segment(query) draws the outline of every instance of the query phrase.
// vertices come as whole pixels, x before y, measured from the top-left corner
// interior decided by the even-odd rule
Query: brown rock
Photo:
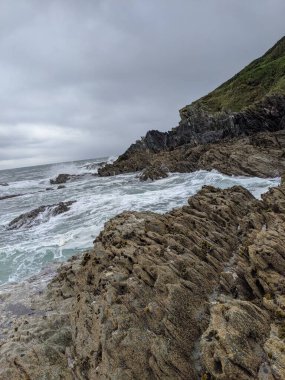
[[[70,261],[63,266],[45,291],[19,306],[20,299],[2,292],[1,324],[4,328],[0,344],[0,379],[45,379],[47,374],[50,379],[188,379],[283,379],[285,374],[284,356],[285,306],[284,250],[285,244],[285,186],[272,189],[259,202],[246,190],[237,186],[227,190],[220,190],[207,186],[188,200],[188,205],[164,215],[147,212],[125,212],[109,221],[95,241],[94,249],[84,254],[83,258]],[[21,314],[11,319],[11,312]],[[19,290],[10,293],[16,296]]]

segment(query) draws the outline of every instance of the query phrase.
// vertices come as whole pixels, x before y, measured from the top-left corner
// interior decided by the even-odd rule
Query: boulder
[[[75,175],[65,174],[60,174],[54,179],[50,179],[50,183],[53,184],[59,184],[66,183],[66,182],[71,180],[72,178],[76,177]]]

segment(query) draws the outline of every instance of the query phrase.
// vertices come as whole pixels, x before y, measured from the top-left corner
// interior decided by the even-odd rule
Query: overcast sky
[[[245,65],[262,54],[284,35],[285,0],[44,0],[2,0],[0,7],[0,169],[120,154],[134,141],[151,129],[168,130],[178,124],[180,108],[210,91],[241,69]]]

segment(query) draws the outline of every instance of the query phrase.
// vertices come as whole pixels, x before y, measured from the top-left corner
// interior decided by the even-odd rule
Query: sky
[[[285,0],[63,0],[2,0],[0,7],[0,169],[107,156],[115,156],[124,152],[130,144],[138,139],[151,129],[167,131],[179,124],[179,109],[211,91],[254,59],[261,55],[285,34],[284,26]]]

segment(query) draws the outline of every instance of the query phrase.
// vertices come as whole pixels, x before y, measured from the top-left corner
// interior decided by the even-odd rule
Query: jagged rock
[[[0,379],[22,379],[23,372],[27,378],[41,380],[49,373],[50,379],[109,379],[204,379],[214,378],[218,380],[283,379],[285,375],[284,353],[285,309],[285,263],[285,189],[283,185],[269,191],[259,202],[246,190],[237,186],[227,190],[220,190],[207,186],[189,200],[188,205],[164,215],[147,212],[125,212],[109,221],[94,243],[94,248],[82,257],[64,264],[45,292],[20,308],[21,314],[11,320],[11,314],[2,313],[2,324],[7,327],[0,343]],[[2,308],[9,304],[9,298],[3,295]]]
[[[67,183],[65,182],[72,180],[70,179],[75,179],[79,176],[75,175],[65,174],[60,174],[54,179],[50,179],[50,183],[53,184],[58,184]]]
[[[70,206],[77,201],[68,201],[66,202],[61,202],[58,204],[41,206],[29,212],[22,214],[13,220],[8,224],[6,228],[10,230],[16,229],[24,227],[24,228],[28,228],[41,223],[46,222],[52,217],[68,211],[70,210]]]
[[[162,165],[167,167],[170,172],[191,172],[202,169],[207,170],[215,169],[225,174],[232,175],[247,175],[263,177],[267,177],[280,176],[285,170],[285,130],[272,133],[260,133],[251,136],[240,138],[236,138],[218,143],[200,145],[193,147],[186,145],[177,148],[171,151],[165,151],[158,153],[140,153],[134,154],[126,161],[118,161],[111,165],[107,165],[99,171],[99,175],[111,175],[118,174],[130,171],[142,170],[150,166],[153,168],[160,168]]]
[[[85,178],[89,178],[95,176],[97,176],[97,173],[85,173],[83,174],[60,174],[54,179],[50,179],[50,184],[63,184],[67,182],[76,181]]]
[[[168,177],[168,170],[162,166],[158,167],[150,166],[145,169],[142,172],[139,176],[140,181],[144,181],[151,180],[151,181],[160,179]]]

